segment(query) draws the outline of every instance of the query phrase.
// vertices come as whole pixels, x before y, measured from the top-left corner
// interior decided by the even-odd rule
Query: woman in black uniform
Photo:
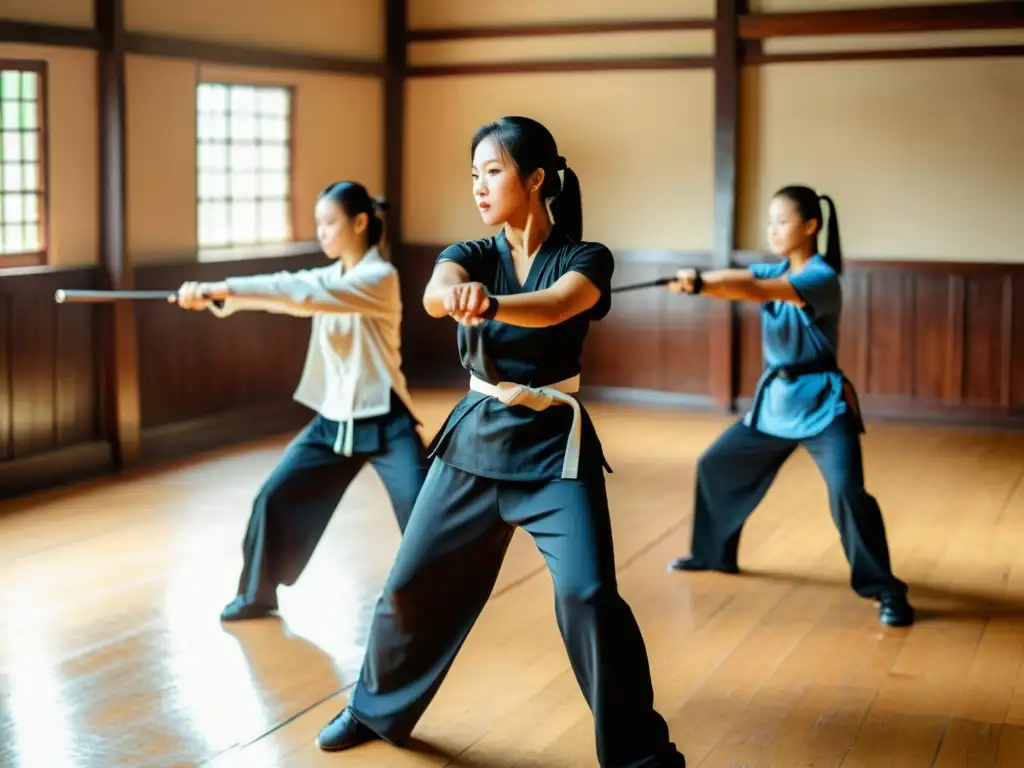
[[[601,445],[587,413],[572,395],[579,390],[582,346],[590,323],[609,312],[613,256],[603,244],[581,242],[582,216],[579,185],[546,128],[527,117],[505,117],[478,130],[471,147],[474,196],[485,224],[504,227],[495,237],[453,244],[439,256],[423,302],[430,316],[458,319],[458,343],[463,366],[470,374],[470,393],[456,406],[431,446],[433,461],[374,616],[362,673],[349,704],[322,730],[317,740],[321,750],[343,750],[376,738],[403,745],[436,692],[490,595],[515,526],[529,531],[545,558],[554,583],[556,617],[574,671],[594,717],[598,760],[607,768],[686,765],[670,739],[667,724],[653,708],[653,692],[645,646],[633,613],[618,593]]]

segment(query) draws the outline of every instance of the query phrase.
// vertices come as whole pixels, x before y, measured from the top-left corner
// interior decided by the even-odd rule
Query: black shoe
[[[277,613],[278,607],[276,603],[262,602],[248,602],[243,595],[239,595],[221,611],[221,621],[237,621],[270,617]]]
[[[739,574],[739,569],[737,564],[729,564],[716,567],[709,566],[699,559],[690,556],[688,557],[675,559],[669,563],[668,568],[671,571],[715,571],[728,574]]]
[[[316,740],[317,747],[323,751],[331,752],[349,749],[379,738],[372,730],[358,721],[347,706],[333,718],[321,731]]]
[[[893,627],[904,627],[912,625],[915,619],[915,612],[903,593],[889,593],[881,596],[879,600],[879,610],[880,620],[882,624]]]

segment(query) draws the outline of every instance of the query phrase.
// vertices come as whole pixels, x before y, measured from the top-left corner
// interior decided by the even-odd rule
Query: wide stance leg
[[[335,454],[331,448],[332,440],[320,417],[316,417],[287,447],[280,461],[263,485],[254,503],[243,544],[244,561],[238,584],[238,597],[223,610],[222,620],[236,620],[260,616],[277,607],[276,591],[279,584],[293,584],[307,565],[344,493],[367,459],[362,456],[343,457]]]
[[[387,491],[400,529],[404,534],[415,503],[426,477],[430,464],[422,441],[410,418],[399,423],[395,430],[390,430],[386,437],[387,444],[385,453],[370,455],[369,460],[381,479]]]
[[[325,727],[317,740],[322,750],[333,751],[347,748],[367,739],[352,737],[359,730],[354,720],[395,745],[403,744],[437,691],[491,593],[513,531],[498,515],[496,483],[455,469],[435,459],[416,502],[394,564],[374,613],[363,667],[349,706]]]
[[[851,567],[851,588],[862,597],[883,599],[886,607],[902,609],[908,586],[893,575],[884,521],[880,508],[875,498],[867,492],[864,485],[862,455],[859,436],[846,416],[842,416],[822,432],[804,443],[827,483],[832,516],[840,534],[846,556]],[[886,623],[909,623],[913,617],[904,615]]]
[[[670,568],[676,570],[715,570],[733,573],[738,571],[737,553],[743,525],[763,499],[782,465],[795,449],[797,442],[761,433],[737,421],[720,436],[701,456],[697,465],[691,556],[672,561]]]
[[[574,671],[582,691],[593,713],[598,760],[602,768],[685,768],[685,760],[670,740],[667,722],[654,710],[654,696],[645,644],[632,611],[617,590],[612,534],[603,476],[590,482],[557,481],[538,487],[503,484],[499,493],[499,506],[504,520],[527,529],[545,558],[554,583],[556,618]]]

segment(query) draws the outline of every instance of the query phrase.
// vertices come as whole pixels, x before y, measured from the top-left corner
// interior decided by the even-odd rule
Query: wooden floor
[[[567,662],[554,620],[550,579],[529,537],[517,532],[497,588],[440,693],[418,727],[412,752],[377,744],[330,756],[313,746],[318,729],[342,707],[357,674],[370,613],[399,541],[380,480],[368,468],[349,491],[310,567],[296,586],[282,591],[282,621],[268,620],[222,628],[217,613],[233,594],[240,562],[240,541],[254,492],[279,455],[284,437],[153,471],[5,504],[0,515],[0,765],[21,768],[413,766],[596,766],[590,716]],[[910,583],[921,621],[910,630],[885,630],[873,604],[854,597],[820,477],[805,453],[793,457],[746,530],[741,549],[742,576],[667,574],[666,561],[687,552],[694,466],[700,452],[728,422],[722,418],[610,407],[591,408],[615,471],[609,478],[621,588],[645,633],[658,703],[691,767],[981,768],[1024,764],[1024,436],[874,424],[865,439],[867,483],[885,510],[897,573]],[[431,430],[454,399],[446,393],[418,393]]]

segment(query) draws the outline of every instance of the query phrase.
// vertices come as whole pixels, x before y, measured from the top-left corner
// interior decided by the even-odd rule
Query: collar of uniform
[[[495,238],[495,242],[505,269],[512,285],[517,287],[519,291],[527,291],[532,290],[543,264],[551,254],[565,244],[568,236],[554,223],[547,236],[540,246],[530,268],[525,282],[520,284],[515,268],[514,262],[504,228],[500,230]]]

